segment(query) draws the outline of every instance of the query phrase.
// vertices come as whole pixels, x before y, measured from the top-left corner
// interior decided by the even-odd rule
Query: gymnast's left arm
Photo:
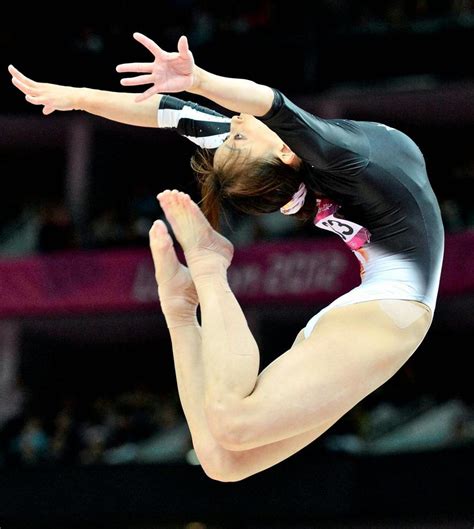
[[[185,36],[180,37],[177,46],[178,52],[167,52],[160,48],[154,41],[139,33],[135,33],[134,38],[150,51],[154,57],[153,62],[120,64],[116,68],[119,73],[132,72],[142,74],[135,77],[122,79],[121,84],[125,86],[138,86],[148,84],[153,85],[135,98],[137,102],[143,101],[154,94],[168,92],[173,93],[184,91],[204,97],[225,108],[234,112],[251,114],[255,116],[264,116],[271,108],[274,97],[274,93],[271,87],[246,79],[220,76],[209,72],[197,66]]]

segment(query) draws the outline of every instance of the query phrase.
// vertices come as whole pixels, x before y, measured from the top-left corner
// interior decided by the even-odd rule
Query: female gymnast
[[[179,262],[166,224],[159,220],[150,228],[150,242],[161,304],[171,337],[179,393],[198,458],[207,476],[222,481],[238,481],[275,465],[314,441],[364,398],[391,378],[417,349],[431,325],[437,297],[444,247],[444,233],[438,204],[428,179],[423,155],[413,141],[403,133],[380,123],[342,119],[323,119],[302,110],[277,89],[247,80],[218,76],[197,67],[185,36],[179,39],[176,52],[166,52],[146,36],[137,33],[133,36],[153,54],[152,62],[118,65],[117,72],[135,72],[141,75],[121,80],[124,86],[152,85],[142,94],[109,92],[34,82],[10,65],[13,82],[32,104],[43,105],[43,112],[78,109],[130,125],[174,128],[201,147],[192,160],[202,184],[202,211],[188,195],[176,190],[163,190],[157,197],[185,256],[187,267]],[[291,348],[260,372],[259,350],[243,313],[227,282],[226,271],[233,257],[233,245],[218,232],[219,212],[225,202],[251,215],[277,211],[313,221],[317,227],[335,232],[351,249],[361,265],[361,283],[312,317],[298,334]],[[204,97],[236,114],[232,118],[161,92],[185,92]],[[196,315],[198,304],[201,312],[200,323]]]

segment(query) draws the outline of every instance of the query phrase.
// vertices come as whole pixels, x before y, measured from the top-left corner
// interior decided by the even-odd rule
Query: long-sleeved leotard
[[[230,131],[230,119],[215,111],[191,102],[184,101],[175,97],[167,95],[163,95],[160,102],[157,119],[160,128],[175,128],[177,132],[202,148],[207,149],[215,149],[221,145],[228,135]]]
[[[439,206],[428,179],[424,158],[416,144],[404,133],[380,123],[339,119],[322,119],[298,107],[279,91],[274,89],[274,102],[269,112],[259,119],[275,132],[302,160],[302,180],[320,197],[314,225],[337,233],[357,256],[361,265],[361,285],[336,300],[328,307],[374,299],[408,299],[423,302],[434,311],[438,291],[444,248],[444,233]],[[170,126],[203,148],[216,149],[227,136],[230,128],[230,119],[207,108],[169,96],[164,96],[158,109],[160,126]],[[307,324],[306,335],[310,333],[321,313]]]

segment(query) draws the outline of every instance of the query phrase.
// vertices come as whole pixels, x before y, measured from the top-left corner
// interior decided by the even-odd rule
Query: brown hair
[[[218,168],[214,167],[213,162],[214,155],[213,151],[198,149],[191,159],[191,166],[198,179],[202,198],[200,203],[202,210],[214,229],[218,229],[222,210],[225,203],[244,213],[252,215],[259,215],[277,211],[290,200],[303,180],[298,170],[289,165],[284,163],[277,157],[269,159],[250,160],[240,153],[228,158],[224,164]],[[304,205],[299,212],[292,216],[306,222],[314,217],[316,206],[316,198],[313,192],[308,189]]]

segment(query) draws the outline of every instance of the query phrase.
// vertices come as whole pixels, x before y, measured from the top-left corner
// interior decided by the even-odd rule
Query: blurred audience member
[[[19,455],[20,462],[26,465],[33,465],[45,462],[49,459],[49,440],[47,434],[43,428],[43,424],[41,419],[37,417],[28,417],[19,435],[13,442],[13,451]]]
[[[133,230],[129,223],[124,220],[119,209],[112,206],[107,206],[98,213],[91,221],[91,242],[88,244],[94,248],[110,248],[123,246],[129,243],[132,238]]]
[[[37,250],[41,253],[47,253],[77,248],[78,244],[75,229],[70,212],[64,203],[60,200],[47,203],[43,206],[40,212],[40,226],[38,236]]]
[[[54,422],[54,429],[50,444],[51,456],[54,461],[61,464],[73,464],[76,460],[80,444],[79,435],[76,422],[71,409],[65,406],[56,416]]]
[[[37,208],[29,204],[25,204],[19,214],[4,225],[0,227],[0,256],[16,257],[27,255],[34,253],[37,249],[40,226],[40,220]]]
[[[180,461],[184,461],[186,454],[193,447],[189,430],[178,403],[173,399],[163,401],[157,412],[156,418],[159,429],[155,435],[141,444],[139,449],[137,458],[139,462],[146,463],[167,463]]]
[[[86,424],[81,429],[80,435],[83,448],[81,450],[79,454],[79,463],[86,465],[97,464],[101,463],[108,439],[108,432],[106,427],[101,424]]]
[[[445,198],[440,200],[440,207],[443,219],[443,221],[446,231],[449,233],[460,231],[464,228],[464,223],[461,210],[459,203],[455,200],[451,198]]]

